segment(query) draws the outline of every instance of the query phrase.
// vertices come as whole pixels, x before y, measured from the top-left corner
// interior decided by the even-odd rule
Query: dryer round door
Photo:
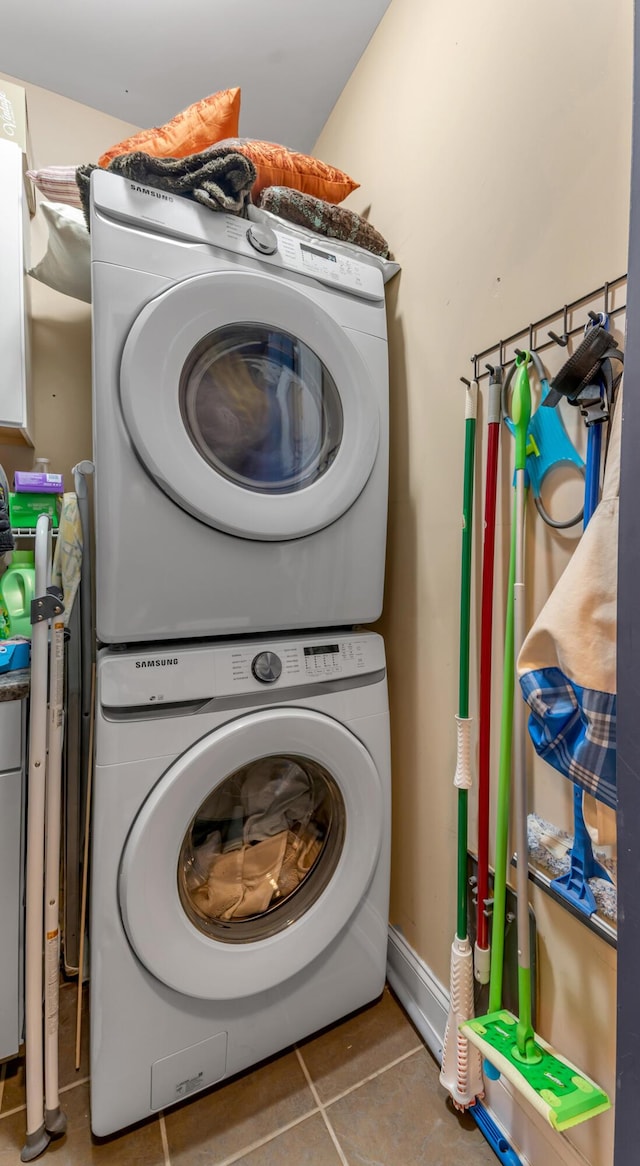
[[[379,857],[384,828],[385,801],[378,771],[368,751],[349,730],[324,714],[287,707],[244,715],[202,738],[170,766],[142,805],[125,844],[119,872],[120,910],[128,939],[139,960],[157,979],[184,995],[206,999],[231,999],[250,995],[280,984],[315,960],[343,929],[365,896]]]
[[[238,536],[262,540],[286,540],[301,537],[331,524],[353,504],[370,476],[379,447],[379,410],[365,362],[350,338],[331,316],[302,290],[269,275],[246,272],[218,272],[194,277],[169,289],[145,306],[130,329],[122,355],[120,377],[121,403],[127,429],[138,455],[156,484],[180,506],[206,524]]]

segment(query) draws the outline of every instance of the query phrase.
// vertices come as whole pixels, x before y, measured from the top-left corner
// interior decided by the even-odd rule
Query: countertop
[[[25,699],[29,695],[30,681],[30,669],[26,668],[3,673],[0,673],[0,702]]]

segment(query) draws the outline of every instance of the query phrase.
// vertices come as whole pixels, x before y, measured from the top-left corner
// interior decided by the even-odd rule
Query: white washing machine
[[[387,501],[388,449],[388,361],[383,269],[388,277],[397,267],[302,230],[212,212],[194,203],[98,170],[92,176],[93,385],[97,510],[97,634],[104,643],[247,633],[269,630],[346,625],[375,620],[382,609]]]
[[[390,848],[390,775],[388,707],[383,640],[371,632],[174,646],[170,643],[143,650],[104,648],[99,655],[91,907],[91,1126],[97,1135],[108,1134],[243,1070],[372,1000],[383,990],[386,963]]]

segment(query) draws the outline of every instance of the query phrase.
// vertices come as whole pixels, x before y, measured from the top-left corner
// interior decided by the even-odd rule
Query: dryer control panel
[[[338,244],[297,226],[289,227],[275,216],[248,219],[224,213],[213,213],[192,201],[99,170],[92,176],[93,206],[111,218],[133,226],[137,224],[155,232],[178,239],[207,244],[244,256],[272,268],[288,269],[366,300],[384,301],[384,283],[382,271],[374,256],[365,262],[346,244]]]
[[[286,268],[370,300],[383,300],[384,292],[382,275],[379,270],[333,248],[330,241],[310,234],[308,239],[295,237],[276,227],[258,224],[247,225],[247,221],[233,216],[218,216],[219,221],[215,221],[216,241],[219,245],[254,258],[259,257],[263,263]]]
[[[233,698],[242,694],[301,688],[347,680],[351,677],[385,671],[384,641],[376,633],[364,632],[360,635],[321,633],[307,637],[228,642],[214,645],[207,644],[150,646],[133,652],[127,649],[104,649],[100,654],[100,691],[102,706],[124,709],[148,704],[160,705]]]

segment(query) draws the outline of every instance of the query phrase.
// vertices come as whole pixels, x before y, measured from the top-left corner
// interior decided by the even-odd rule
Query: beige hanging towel
[[[567,778],[610,807],[616,807],[616,667],[618,526],[622,393],[620,389],[614,410],[602,497],[571,560],[525,640],[518,659],[518,672],[522,693],[530,708],[529,732],[537,753]]]

